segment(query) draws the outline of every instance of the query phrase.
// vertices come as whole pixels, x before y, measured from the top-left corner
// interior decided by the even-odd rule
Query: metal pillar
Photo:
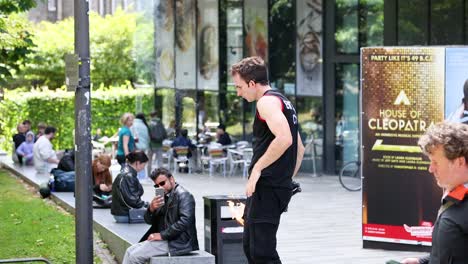
[[[79,81],[75,93],[75,168],[76,174],[75,197],[75,204],[76,212],[75,216],[76,240],[76,263],[93,263],[92,203],[91,160],[91,116],[90,71],[89,38],[89,33],[88,0],[74,0],[75,34],[75,52],[79,58]]]
[[[335,162],[336,157],[335,152],[335,114],[336,110],[335,93],[335,41],[334,37],[335,27],[335,1],[324,1],[324,33],[325,31],[324,40],[324,87],[325,87],[323,95],[324,109],[324,142],[323,146],[324,156],[324,172],[331,174],[335,174]]]

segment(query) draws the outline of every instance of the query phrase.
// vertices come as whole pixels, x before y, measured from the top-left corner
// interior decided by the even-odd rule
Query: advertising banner
[[[198,81],[198,90],[213,90],[217,91],[219,88],[219,49],[218,42],[219,44],[218,9],[218,0],[205,0],[203,1],[198,1],[199,18],[198,35],[198,54],[199,58]]]
[[[175,7],[176,28],[175,31],[176,55],[176,87],[179,89],[195,89],[196,87],[196,35],[195,29],[196,23],[196,0],[177,0]]]
[[[444,120],[445,51],[443,47],[426,48],[422,47],[403,47],[381,48],[362,48],[361,53],[361,99],[362,113],[361,124],[363,195],[363,233],[364,248],[375,242],[385,242],[401,244],[431,246],[432,228],[436,218],[442,194],[433,177],[428,171],[429,160],[422,154],[417,142],[419,138],[431,124]]]
[[[460,122],[468,124],[468,48],[446,48],[446,69],[445,112],[445,116],[447,120],[455,122]]]
[[[155,17],[155,33],[154,44],[156,52],[155,77],[156,87],[161,88],[174,88],[175,83],[175,73],[174,40],[174,6],[172,0],[156,0],[155,4],[156,8]]]
[[[268,60],[268,0],[244,0],[244,4],[245,34],[245,40],[246,56],[258,56],[262,58],[266,61]]]
[[[322,96],[322,74],[323,70],[322,63],[323,54],[322,43],[322,1],[320,0],[313,1],[309,0],[298,0],[296,3],[296,12],[297,16],[296,21],[297,26],[296,41],[296,71],[297,95],[304,96]]]

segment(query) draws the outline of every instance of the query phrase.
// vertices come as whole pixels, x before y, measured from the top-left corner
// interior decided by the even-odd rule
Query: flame
[[[245,206],[245,204],[241,202],[236,203],[232,201],[227,201],[231,215],[232,215],[232,219],[236,219],[236,220],[240,225],[244,226],[244,221],[243,217]]]

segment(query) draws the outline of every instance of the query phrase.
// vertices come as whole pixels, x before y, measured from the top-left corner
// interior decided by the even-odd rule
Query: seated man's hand
[[[150,211],[153,212],[157,209],[163,206],[164,204],[164,197],[158,196],[156,196],[151,202],[150,207]]]
[[[164,240],[161,237],[160,233],[153,233],[149,235],[147,240],[150,241],[159,241]]]
[[[407,258],[403,260],[400,262],[403,264],[419,264],[419,259],[417,258]]]

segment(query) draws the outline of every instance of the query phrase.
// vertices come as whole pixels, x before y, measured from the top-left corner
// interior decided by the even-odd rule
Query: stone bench
[[[215,264],[215,256],[205,251],[199,250],[198,251],[194,251],[186,255],[180,256],[161,256],[153,257],[151,260],[150,264]]]

